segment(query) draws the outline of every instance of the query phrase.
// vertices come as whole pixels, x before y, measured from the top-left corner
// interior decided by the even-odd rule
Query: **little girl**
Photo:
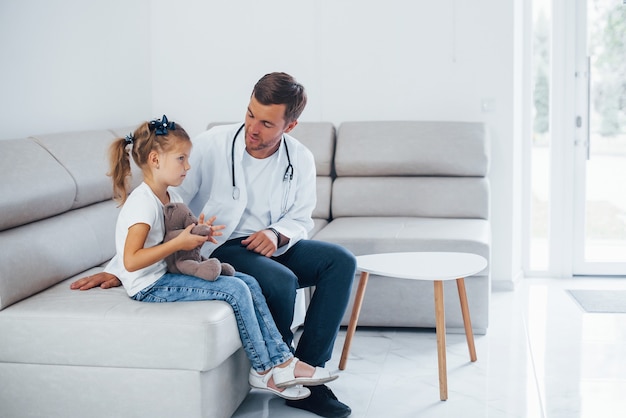
[[[205,222],[202,213],[198,222],[210,225],[212,236],[206,237],[191,234],[192,224],[173,240],[163,243],[164,233],[163,206],[171,202],[182,202],[181,197],[167,187],[181,185],[190,166],[188,160],[192,145],[189,137],[182,127],[167,120],[165,114],[162,119],[144,123],[132,134],[114,141],[110,149],[110,175],[113,181],[114,197],[122,206],[116,225],[116,254],[111,264],[119,267],[119,278],[131,299],[144,302],[163,302],[209,300],[220,300],[228,302],[234,311],[243,347],[251,363],[249,378],[251,386],[269,391],[288,400],[302,399],[310,395],[309,389],[300,385],[320,385],[338,378],[321,367],[313,367],[295,358],[277,329],[258,284],[252,276],[237,272],[232,276],[220,276],[214,281],[207,281],[197,277],[166,272],[165,258],[178,250],[191,250],[209,241],[215,242],[215,238],[225,226],[213,226],[214,217]],[[131,174],[129,152],[143,174],[144,181],[128,195],[128,181]]]

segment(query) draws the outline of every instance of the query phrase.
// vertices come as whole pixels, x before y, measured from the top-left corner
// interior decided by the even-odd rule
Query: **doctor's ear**
[[[291,122],[290,122],[284,130],[283,132],[286,133],[288,133],[295,128],[298,123],[298,120],[296,120]]]

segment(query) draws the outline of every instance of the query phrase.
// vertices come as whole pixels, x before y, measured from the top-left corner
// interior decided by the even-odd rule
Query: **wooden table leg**
[[[360,279],[355,296],[352,312],[345,339],[339,366],[339,370],[345,370],[350,348],[357,324],[364,296],[369,275],[367,272],[361,272]]]
[[[464,278],[460,278],[456,280],[460,301],[461,308],[465,331],[471,361],[474,362],[478,359],[477,358],[474,342],[473,329],[472,331],[471,321],[467,298],[465,285]]]
[[[435,311],[437,341],[438,363],[439,376],[440,398],[444,402],[448,397],[447,384],[446,347],[445,313],[444,304],[443,282],[439,280],[434,280],[434,287]]]

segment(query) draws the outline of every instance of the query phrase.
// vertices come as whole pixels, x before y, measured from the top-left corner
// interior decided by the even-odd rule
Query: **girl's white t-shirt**
[[[116,254],[112,261],[117,267],[118,276],[129,296],[133,296],[141,290],[152,284],[167,272],[165,260],[160,261],[147,267],[131,272],[126,270],[123,263],[124,248],[129,228],[134,225],[140,223],[147,224],[150,229],[143,248],[149,248],[162,243],[165,233],[164,222],[163,205],[147,184],[142,182],[130,195],[122,207],[117,219],[115,235],[116,245]],[[171,202],[182,202],[181,197],[172,190],[168,190]]]

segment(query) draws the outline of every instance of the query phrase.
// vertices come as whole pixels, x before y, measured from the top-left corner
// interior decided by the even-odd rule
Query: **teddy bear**
[[[236,270],[228,263],[222,263],[216,258],[207,258],[201,255],[200,250],[201,246],[196,248],[188,251],[182,250],[176,252],[165,258],[167,269],[170,273],[177,273],[195,276],[206,280],[213,281],[220,275],[233,276]],[[203,224],[198,225],[198,220],[185,203],[170,203],[164,206],[164,222],[165,232],[164,243],[176,237],[190,224],[196,224],[191,231],[192,234],[207,236],[210,234],[210,226]]]

